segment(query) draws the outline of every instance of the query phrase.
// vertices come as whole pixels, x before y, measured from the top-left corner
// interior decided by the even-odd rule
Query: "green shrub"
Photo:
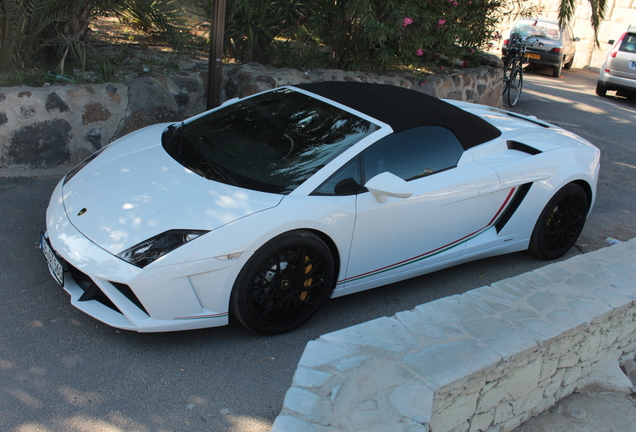
[[[87,40],[91,17],[102,15],[116,15],[120,20],[146,32],[154,32],[171,41],[174,49],[181,50],[188,46],[190,35],[185,24],[184,13],[179,1],[174,0],[0,0],[0,71],[0,75],[10,82],[21,76],[43,76],[47,70],[53,70],[62,75],[68,70],[76,68],[83,70],[90,64],[100,72],[102,79],[108,79],[114,72],[112,63],[95,49]]]
[[[502,5],[500,0],[350,0],[343,2],[320,0],[311,2],[307,9],[305,26],[308,33],[315,35],[317,40],[331,48],[331,67],[353,69],[365,68],[374,69],[386,69],[400,65],[416,65],[424,58],[442,65],[455,63],[461,60],[466,64],[477,61],[477,52],[487,46],[494,36],[498,17],[497,8]]]

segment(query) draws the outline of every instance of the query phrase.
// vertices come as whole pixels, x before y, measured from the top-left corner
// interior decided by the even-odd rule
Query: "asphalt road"
[[[297,331],[274,337],[262,337],[251,334],[236,323],[220,328],[163,334],[139,334],[111,329],[71,307],[67,296],[51,278],[37,246],[49,195],[59,177],[0,178],[0,432],[154,432],[177,431],[253,432],[268,431],[279,410],[306,343],[334,330],[382,316],[388,316],[434,299],[464,292],[541,266],[546,264],[525,253],[487,259],[329,302],[314,319]],[[578,244],[567,256],[607,246],[606,237],[626,240],[636,236],[636,179],[635,101],[618,98],[600,98],[593,94],[596,75],[588,71],[564,71],[563,79],[550,78],[548,70],[526,75],[525,90],[515,110],[555,122],[594,142],[604,153],[597,205]]]
[[[593,212],[577,245],[583,253],[605,246],[605,238],[610,237],[626,240],[636,237],[636,94],[628,98],[615,96],[615,92],[608,92],[608,97],[600,97],[594,94],[598,73],[587,69],[564,70],[561,79],[551,78],[551,68],[543,67],[536,67],[524,73],[524,87],[520,100],[513,110],[528,115],[533,115],[569,130],[585,138],[602,150],[601,167],[597,199]]]

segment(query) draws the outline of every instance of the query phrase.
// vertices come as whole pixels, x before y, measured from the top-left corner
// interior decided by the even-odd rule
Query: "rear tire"
[[[534,255],[545,260],[552,260],[561,257],[573,246],[583,230],[589,208],[589,201],[587,195],[581,186],[571,182],[558,191],[549,201],[541,213],[536,223],[531,236],[529,250]]]
[[[553,67],[553,77],[558,78],[561,76],[563,65],[562,61],[561,63],[560,63],[556,66]]]
[[[596,90],[597,91],[595,91],[598,96],[605,97],[607,92],[607,87],[604,85],[599,81],[597,81]]]
[[[310,319],[331,294],[335,279],[335,269],[334,262],[330,249],[317,235],[308,231],[297,230],[282,234],[272,239],[259,248],[247,262],[235,281],[230,301],[231,313],[249,330],[263,334],[275,334],[289,331],[301,325]]]

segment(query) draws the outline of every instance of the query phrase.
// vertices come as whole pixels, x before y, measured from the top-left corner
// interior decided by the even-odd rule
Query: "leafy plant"
[[[107,0],[100,5],[100,13],[114,15],[123,23],[134,29],[148,34],[155,33],[168,40],[176,51],[182,52],[191,45],[192,36],[189,30],[185,14],[179,2],[175,0],[131,0],[121,1]]]
[[[242,62],[259,61],[267,61],[273,42],[277,36],[287,31],[293,31],[297,26],[298,14],[303,2],[284,0],[227,0],[225,23],[225,48],[230,56]],[[198,0],[198,4],[205,27],[210,28],[211,10],[211,2],[207,0]]]
[[[271,52],[276,59],[276,63],[281,66],[302,70],[315,69],[313,68],[326,67],[329,63],[329,53],[325,50],[314,44],[304,44],[300,42],[284,41],[274,41]]]
[[[113,15],[133,27],[146,32],[154,32],[170,41],[176,50],[181,51],[189,46],[190,36],[180,2],[172,0],[0,0],[0,73],[4,75],[11,74],[19,77],[18,71],[54,69],[58,74],[64,74],[72,62],[73,68],[86,69],[89,63],[98,69],[103,79],[109,78],[114,72],[114,65],[88,42],[89,24],[92,17],[100,15]]]
[[[331,67],[353,69],[365,68],[378,70],[391,68],[397,65],[419,64],[423,58],[441,65],[456,63],[459,59],[465,64],[478,61],[477,52],[486,46],[492,38],[498,18],[497,9],[501,4],[500,0],[352,0],[344,2],[322,0],[307,3],[305,29],[331,50]]]
[[[55,68],[59,73],[64,73],[68,59],[73,59],[81,68],[85,68],[89,54],[94,58],[105,76],[111,73],[108,62],[96,52],[82,39],[87,33],[87,21],[91,5],[91,1],[37,0],[1,0],[0,5],[0,19],[3,24],[0,28],[0,72],[5,73],[18,70],[28,70],[38,66]],[[86,21],[86,27],[81,26],[82,20]]]

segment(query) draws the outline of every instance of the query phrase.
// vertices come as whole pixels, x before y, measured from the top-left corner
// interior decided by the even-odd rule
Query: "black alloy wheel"
[[[282,234],[269,241],[255,252],[242,269],[234,284],[231,299],[231,312],[247,328],[257,333],[266,334],[275,334],[289,331],[308,321],[328,298],[333,288],[335,275],[334,262],[329,248],[315,233],[299,230]]]
[[[589,209],[589,201],[587,195],[581,186],[571,182],[558,191],[550,200],[541,213],[536,223],[530,240],[529,251],[541,259],[550,260],[556,259],[564,255],[574,244],[582,232]]]

